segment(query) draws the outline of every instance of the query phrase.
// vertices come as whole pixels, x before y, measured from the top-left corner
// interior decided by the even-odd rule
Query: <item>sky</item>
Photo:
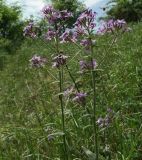
[[[14,3],[22,6],[23,10],[23,15],[25,18],[29,18],[31,14],[32,15],[38,17],[40,17],[41,12],[40,12],[43,7],[45,4],[44,0],[6,0],[8,4],[10,4]],[[104,5],[109,1],[107,0],[81,0],[79,1],[83,1],[84,4],[89,8],[91,8],[98,13],[98,16],[102,16],[104,13],[104,11],[100,8],[102,7],[106,6]]]

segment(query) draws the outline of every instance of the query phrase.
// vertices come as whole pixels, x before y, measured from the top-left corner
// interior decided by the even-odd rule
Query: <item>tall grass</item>
[[[59,107],[58,90],[58,73],[51,68],[51,64],[47,64],[46,68],[36,69],[31,69],[29,66],[29,60],[33,54],[39,54],[46,57],[50,62],[52,51],[50,44],[44,44],[40,41],[36,42],[26,41],[16,54],[8,57],[4,69],[0,73],[1,76],[0,85],[0,159],[5,160],[15,160],[27,159],[25,160],[46,159],[52,160],[63,159],[64,152],[62,138],[62,127],[61,111]],[[108,159],[115,160],[142,160],[142,146],[141,142],[142,136],[142,124],[141,126],[142,112],[142,58],[141,54],[142,48],[142,39],[141,35],[142,31],[142,23],[140,23],[132,26],[132,33],[125,33],[122,37],[118,39],[116,44],[112,46],[112,49],[106,54],[105,50],[112,37],[105,37],[102,39],[97,38],[97,43],[94,49],[93,54],[97,61],[101,70],[97,71],[95,79],[96,89],[96,108],[97,118],[101,117],[105,118],[108,108],[111,108],[113,112],[113,120],[109,127],[99,127],[98,132],[100,160],[104,160]],[[94,148],[92,128],[92,123],[90,119],[90,114],[86,110],[86,109],[73,103],[72,101],[66,100],[64,109],[66,128],[66,134],[68,153],[71,160],[87,160],[94,156]],[[78,86],[89,92],[91,90],[90,86],[91,80],[87,72],[80,77],[78,62],[82,56],[81,53],[75,45],[65,44],[62,49],[73,59],[69,59],[68,67]],[[72,80],[67,70],[64,70],[65,80],[64,89],[73,84]],[[86,99],[89,103],[90,98]]]

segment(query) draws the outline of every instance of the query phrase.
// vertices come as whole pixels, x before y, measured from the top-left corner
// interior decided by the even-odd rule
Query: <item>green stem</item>
[[[66,137],[65,122],[64,110],[63,99],[63,93],[62,95],[63,89],[63,69],[62,65],[59,69],[59,83],[60,93],[59,98],[61,107],[62,119],[62,125],[63,137],[64,151],[64,160],[68,160],[67,146],[66,143]],[[57,34],[56,33],[55,43],[56,49],[56,53],[59,54],[60,54],[59,47],[59,39]],[[55,28],[57,31],[57,26],[55,23]]]
[[[71,78],[74,84],[77,91],[78,92],[80,92],[78,87],[73,76],[72,75],[66,63],[66,68],[69,74],[69,75]]]
[[[62,96],[63,88],[62,90],[63,82],[63,68],[60,68],[59,71],[59,82],[60,80],[59,84],[60,88],[60,93],[59,97],[61,106],[62,118],[62,127],[64,135],[63,136],[64,150],[64,156],[65,160],[68,160],[67,148],[66,143],[66,137],[65,122],[64,112],[63,99],[63,94]]]
[[[98,135],[97,131],[96,118],[96,82],[95,78],[96,76],[95,71],[93,65],[93,46],[92,41],[90,38],[91,48],[91,59],[92,67],[91,72],[92,80],[93,94],[93,119],[94,133],[94,140],[95,150],[96,156],[96,160],[99,160],[99,156],[98,143]]]

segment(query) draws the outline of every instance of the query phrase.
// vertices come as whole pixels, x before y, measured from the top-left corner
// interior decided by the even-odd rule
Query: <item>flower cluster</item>
[[[96,23],[94,23],[94,21],[96,17],[96,12],[94,12],[90,9],[88,9],[84,11],[78,18],[75,24],[75,27],[78,28],[90,29],[93,30],[96,25]]]
[[[105,117],[105,118],[100,117],[99,119],[98,117],[97,123],[99,126],[100,127],[108,127],[112,121],[113,117],[113,111],[110,109],[108,109],[107,112],[108,112],[106,116]]]
[[[30,60],[29,60],[32,67],[37,67],[37,68],[45,66],[43,65],[48,61],[46,59],[41,57],[41,56],[34,55]]]
[[[60,43],[72,42],[76,42],[77,40],[77,35],[76,37],[73,31],[74,30],[69,29],[65,29],[67,30],[60,36],[60,41],[61,39]]]
[[[53,65],[51,66],[59,68],[61,66],[66,64],[66,62],[67,58],[69,57],[62,54],[59,54],[59,55],[53,58]]]
[[[87,93],[86,95],[86,93],[78,92],[77,94],[76,92],[74,99],[73,97],[73,101],[74,101],[80,104],[85,104],[86,100]]]
[[[51,25],[52,24],[56,23],[60,20],[65,20],[73,16],[71,12],[69,12],[66,10],[60,11],[56,10],[51,6],[45,6],[42,10],[42,12],[44,16],[48,21]]]
[[[24,36],[30,36],[28,37],[35,38],[36,37],[36,33],[34,31],[34,24],[35,23],[31,22],[24,28],[23,33]]]
[[[44,16],[48,21],[49,25],[53,27],[51,28],[53,29],[49,28],[45,36],[46,41],[47,40],[51,40],[57,36],[61,38],[59,39],[66,39],[67,36],[65,35],[68,33],[66,33],[61,36],[61,35],[63,31],[65,26],[62,24],[65,24],[61,22],[65,21],[73,16],[71,12],[69,12],[66,10],[59,11],[54,9],[52,6],[45,6],[42,10],[42,12]]]
[[[125,26],[127,26],[126,21],[122,19],[122,20],[117,19],[117,20],[112,19],[108,21],[104,23],[103,23],[102,27],[99,28],[98,33],[99,34],[103,34],[109,32],[113,33],[116,29],[116,31],[121,30],[126,30],[127,27]]]
[[[93,68],[94,70],[97,66],[97,64],[95,59],[92,60],[94,61],[88,62],[84,60],[82,60],[79,62],[81,71],[88,70]]]
[[[69,29],[65,31],[61,37],[63,43],[64,42],[76,42],[79,37],[84,35],[89,36],[89,33],[92,33],[94,28],[95,28],[96,24],[95,22],[94,24],[94,21],[96,17],[96,12],[94,12],[91,10],[88,9],[84,11],[78,18],[74,25],[74,29],[70,30]],[[83,40],[79,43],[84,46],[85,46],[86,50],[87,48],[88,50],[90,43],[88,39],[84,40]]]
[[[50,27],[45,35],[45,39],[47,40],[51,40],[55,37],[57,32],[56,32],[52,29]]]

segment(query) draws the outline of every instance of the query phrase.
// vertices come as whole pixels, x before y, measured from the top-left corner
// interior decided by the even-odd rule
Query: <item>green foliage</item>
[[[23,159],[32,160],[38,159],[43,160],[62,160],[63,149],[62,146],[61,117],[57,92],[58,92],[58,74],[51,66],[51,64],[47,64],[45,68],[33,69],[29,67],[29,59],[35,54],[39,54],[47,58],[50,63],[53,51],[50,43],[43,44],[41,41],[32,42],[27,40],[17,52],[17,54],[8,56],[7,65],[3,71],[0,71],[1,76],[0,85],[0,160],[19,160]],[[96,79],[97,101],[97,118],[106,115],[106,108],[112,108],[115,116],[111,125],[107,128],[98,128],[99,134],[98,133],[101,148],[100,152],[104,158],[100,156],[100,160],[107,159],[116,160],[142,160],[142,146],[141,142],[142,138],[142,127],[141,123],[142,117],[142,97],[142,58],[141,54],[142,48],[142,41],[141,37],[142,29],[142,23],[132,26],[132,32],[123,34],[120,38],[117,39],[117,43],[113,45],[112,49],[105,55],[105,51],[113,38],[110,36],[105,36],[101,39],[97,38],[94,54],[98,64],[102,70],[98,71]],[[69,155],[71,160],[86,160],[94,158],[92,126],[90,124],[90,116],[83,107],[75,105],[71,102],[66,101],[65,116]],[[88,87],[90,82],[88,78],[88,74],[78,75],[79,65],[77,61],[81,59],[82,55],[76,46],[68,44],[64,44],[63,49],[70,56],[69,63],[69,67],[74,76],[76,75],[77,81],[81,86],[83,83],[83,88],[90,90],[92,89]],[[68,85],[72,85],[71,79],[66,75],[64,90]]]
[[[0,47],[1,49],[4,48],[8,51],[12,51],[11,52],[17,48],[18,47],[19,47],[23,39],[23,32],[22,34],[23,22],[20,20],[21,16],[21,11],[19,7],[15,6],[7,6],[2,0],[0,3]]]
[[[55,8],[55,9],[62,10],[67,10],[73,13],[73,18],[69,19],[67,22],[68,27],[71,27],[76,20],[78,16],[85,8],[86,7],[82,4],[84,3],[82,3],[77,0],[51,0],[53,5]]]
[[[109,17],[119,19],[124,19],[128,22],[136,21],[140,21],[142,18],[142,1],[140,0],[113,0],[108,3],[113,5],[112,6],[108,12],[107,13]]]

